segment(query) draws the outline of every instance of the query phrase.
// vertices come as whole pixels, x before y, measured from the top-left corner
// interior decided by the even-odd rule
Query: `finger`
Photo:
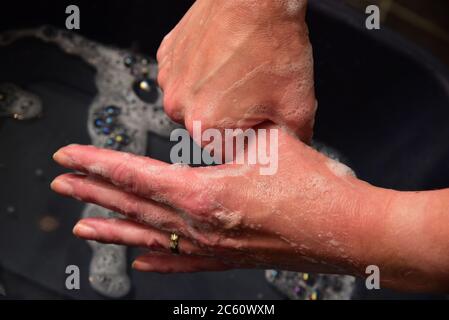
[[[165,58],[167,53],[167,48],[168,50],[169,46],[170,39],[173,33],[173,30],[166,34],[165,36],[161,42],[156,54],[156,58],[158,62],[159,65],[159,67],[162,62],[164,58]]]
[[[190,209],[195,209],[199,202],[203,204],[213,196],[212,192],[214,189],[196,176],[194,169],[187,166],[173,165],[149,158],[112,150],[98,148],[91,146],[71,145],[61,149],[53,156],[56,161],[64,167],[94,175],[98,175],[125,190],[132,193],[161,202],[167,203],[174,207],[190,212]]]
[[[170,233],[164,232],[151,227],[140,224],[133,221],[122,219],[87,218],[79,221],[73,229],[75,235],[84,239],[97,241],[104,243],[110,243],[122,245],[141,247],[156,251],[170,253]],[[179,253],[182,254],[211,255],[193,243],[188,239],[181,237],[179,241]]]
[[[157,58],[158,64],[158,69],[159,71],[163,70],[167,73],[171,71],[171,68],[173,60],[173,48],[172,44],[169,44],[168,41],[164,41],[161,45],[162,46],[158,49],[157,56],[160,58]],[[172,37],[171,33],[169,37]],[[168,37],[169,35],[165,36]]]
[[[52,182],[51,187],[53,190],[63,195],[73,197],[78,200],[95,204],[123,214],[136,221],[145,223],[165,231],[172,231],[176,230],[185,233],[185,224],[181,217],[169,207],[144,198],[122,191],[116,187],[106,182],[94,177],[90,177],[78,174],[65,174],[58,177]]]
[[[160,87],[163,92],[169,73],[167,68],[160,68],[158,69],[157,82],[158,86]]]
[[[172,75],[171,68],[171,64],[169,60],[166,55],[163,60],[164,62],[159,65],[158,66],[158,73],[156,79],[157,83],[160,88],[164,93],[166,92],[166,88],[169,78],[170,75]]]
[[[180,256],[167,254],[151,253],[138,257],[133,263],[132,267],[137,270],[147,272],[174,273],[199,272],[202,271],[224,271],[233,267],[215,258],[194,256]]]

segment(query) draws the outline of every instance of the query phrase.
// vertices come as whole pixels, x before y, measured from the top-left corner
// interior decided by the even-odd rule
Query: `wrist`
[[[347,250],[345,257],[340,261],[347,272],[357,276],[364,276],[366,267],[370,265],[376,265],[380,267],[379,264],[383,257],[382,246],[379,242],[385,232],[385,220],[389,212],[391,203],[397,197],[399,192],[393,190],[378,188],[356,178],[351,178],[351,186],[345,190],[344,200],[338,208],[344,217],[341,222],[335,226],[340,233],[346,235],[343,240],[346,244]]]
[[[256,0],[252,1],[244,0],[239,0],[227,3],[225,2],[221,5],[227,6],[228,8],[237,10],[239,13],[243,13],[249,17],[247,18],[255,18],[264,22],[276,20],[276,18],[283,21],[292,20],[303,22],[305,21],[305,17],[307,5],[307,0]]]
[[[355,273],[363,277],[367,266],[374,265],[381,267],[383,261],[387,258],[389,249],[386,249],[385,236],[390,228],[386,222],[390,216],[392,203],[396,203],[395,202],[401,193],[394,190],[378,188],[362,181],[358,181],[358,193],[356,197],[356,212],[353,214],[357,222],[354,234],[356,236],[353,243],[355,260],[357,261]]]
[[[447,226],[449,222],[444,206],[441,200],[441,194],[448,191],[414,192],[403,192],[371,187],[377,190],[373,194],[369,205],[372,211],[367,220],[365,226],[361,229],[364,234],[361,238],[365,248],[365,254],[361,254],[363,265],[375,265],[379,267],[381,283],[389,287],[403,290],[424,291],[434,290],[448,285],[447,272],[449,261],[447,255],[449,251],[448,230]],[[379,210],[376,215],[373,210]],[[374,200],[378,205],[373,204]]]

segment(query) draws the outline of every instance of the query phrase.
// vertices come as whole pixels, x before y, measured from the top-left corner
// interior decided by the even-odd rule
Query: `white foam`
[[[331,159],[329,159],[326,163],[326,164],[328,168],[332,173],[338,177],[342,177],[349,176],[355,177],[356,176],[353,170],[344,164],[335,160]]]
[[[106,171],[104,167],[101,163],[96,163],[88,166],[87,168],[89,172],[95,174],[95,175],[104,176],[106,175]]]
[[[235,228],[239,225],[240,225],[242,220],[242,216],[240,213],[234,212],[230,212],[225,210],[221,210],[213,213],[213,215],[219,222],[224,229],[231,229]]]
[[[276,0],[281,3],[282,3],[287,12],[288,15],[295,15],[304,7],[305,3],[305,1],[303,0]]]

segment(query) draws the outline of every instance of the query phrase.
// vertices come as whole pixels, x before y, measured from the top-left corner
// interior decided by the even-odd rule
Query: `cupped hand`
[[[312,48],[309,41],[307,27],[304,20],[306,0],[291,0],[279,1],[267,0],[257,1],[239,0],[231,1],[197,0],[175,28],[163,39],[157,54],[159,66],[158,82],[164,92],[164,106],[166,112],[173,120],[185,125],[192,134],[192,125],[195,120],[201,121],[202,129],[247,128],[269,121],[288,128],[306,143],[311,141],[316,105],[314,92]]]
[[[63,166],[82,173],[70,173],[59,176],[52,182],[52,188],[57,192],[85,202],[94,203],[123,214],[126,219],[112,219],[90,218],[81,220],[73,230],[77,236],[96,241],[142,247],[151,250],[135,260],[134,268],[145,271],[172,272],[186,272],[235,268],[278,268],[290,270],[355,273],[365,261],[364,256],[369,253],[367,239],[371,231],[367,224],[377,207],[372,207],[372,187],[356,179],[348,168],[322,155],[284,131],[279,130],[279,161],[277,174],[271,175],[260,175],[258,165],[225,164],[220,166],[195,168],[179,165],[170,165],[150,158],[89,146],[73,145],[62,148],[54,155],[54,159]],[[179,255],[170,254],[169,237],[172,231],[180,235]]]

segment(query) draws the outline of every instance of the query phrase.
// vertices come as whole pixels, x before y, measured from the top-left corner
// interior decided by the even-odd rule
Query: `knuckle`
[[[203,235],[197,239],[196,240],[198,244],[198,246],[204,250],[206,252],[207,252],[211,251],[215,253],[220,252],[223,247],[222,244],[222,239],[220,235],[210,233],[206,235]]]
[[[215,171],[213,167],[201,167],[188,171],[186,178],[187,179],[192,182],[191,186],[187,191],[187,188],[183,196],[184,208],[190,213],[202,217],[208,217],[212,213],[221,209],[221,194],[224,190],[225,185],[223,177],[215,176],[211,176],[211,173]]]
[[[109,242],[107,241],[114,243],[121,243],[123,239],[123,237],[119,234],[120,233],[114,232],[109,235],[110,239],[104,239],[104,242]]]
[[[163,273],[167,273],[167,274],[171,273],[175,273],[177,269],[170,265],[168,265],[166,266],[161,267],[161,268],[160,272]]]
[[[186,209],[192,214],[196,216],[203,217],[208,217],[212,212],[216,211],[219,206],[218,202],[216,202],[216,198],[214,188],[206,189],[208,188],[202,188],[197,190],[191,195],[186,200]]]
[[[157,239],[154,236],[150,235],[149,236],[145,243],[147,248],[151,250],[160,251],[163,249],[165,249],[164,245]]]
[[[164,69],[159,69],[158,72],[157,78],[157,82],[159,86],[162,90],[164,90],[166,79],[167,74]]]
[[[161,62],[163,57],[163,53],[162,48],[164,44],[164,40],[163,40],[160,45],[157,51],[156,56],[157,62],[159,63]]]
[[[182,120],[182,107],[179,96],[173,93],[172,94],[173,90],[169,90],[172,92],[167,92],[164,96],[163,102],[164,106],[165,113],[174,121],[178,122]]]
[[[186,110],[184,118],[184,124],[186,129],[189,133],[192,137],[193,136],[194,122],[196,121],[200,121],[200,118],[197,118],[190,110]],[[201,129],[204,130],[204,124],[201,118]]]
[[[156,53],[156,58],[158,63],[162,63],[161,62],[164,58],[166,55],[166,49],[167,45],[165,37],[161,42],[159,47]]]
[[[129,191],[135,191],[137,186],[137,179],[136,181],[137,176],[136,171],[125,162],[121,162],[115,166],[112,171],[111,175],[111,179],[114,184],[119,185],[123,187]]]
[[[84,181],[80,183],[82,184],[76,184],[76,183],[72,185],[73,189],[72,193],[74,197],[78,198],[83,201],[89,203],[97,203],[98,199],[97,195],[93,192],[91,192],[91,189]]]
[[[157,51],[156,56],[157,61],[160,63],[164,57],[167,50],[169,37],[170,33],[163,38]]]
[[[141,214],[139,211],[139,206],[137,202],[130,199],[126,199],[126,200],[121,202],[120,205],[120,210],[127,216],[133,217],[137,219],[137,220],[141,220],[138,218],[142,215]]]
[[[97,203],[97,198],[94,193],[88,192],[86,192],[82,194],[79,194],[79,198],[84,202],[91,203]],[[75,190],[75,194],[77,194],[76,189]]]

